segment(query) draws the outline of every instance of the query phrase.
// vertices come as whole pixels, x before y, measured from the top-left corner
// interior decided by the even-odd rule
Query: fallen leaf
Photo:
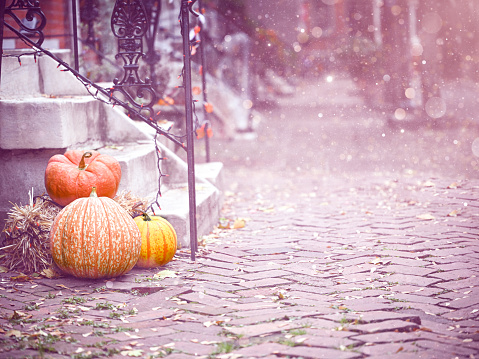
[[[173,105],[175,103],[174,99],[168,96],[166,96],[162,98],[158,101],[158,104],[164,106]]]
[[[426,187],[433,187],[436,185],[431,181],[427,181],[423,183],[423,186]]]
[[[13,281],[23,282],[28,281],[33,279],[29,276],[25,274],[21,273],[20,275],[14,277],[10,277],[10,280]]]
[[[162,270],[164,271],[160,271],[153,276],[153,277],[157,279],[172,278],[177,277],[176,273],[174,271],[168,270]]]
[[[139,349],[135,349],[137,350],[129,350],[121,351],[120,354],[124,356],[135,357],[139,357],[143,356],[143,350]]]
[[[419,330],[428,332],[432,332],[433,331],[429,328],[425,327],[420,327]]]
[[[435,218],[435,217],[428,213],[420,215],[418,215],[415,217],[422,220],[434,220]]]
[[[47,337],[48,335],[48,333],[44,332],[46,331],[40,330],[38,331],[34,333],[33,332],[33,336],[43,336]]]
[[[13,336],[17,338],[21,338],[22,337],[22,333],[18,330],[17,330],[11,329],[13,330],[9,330],[5,335],[8,337],[9,337]]]
[[[61,337],[65,335],[65,333],[58,330],[54,330],[54,331],[49,332],[50,335],[58,337]]]
[[[72,290],[66,286],[62,284],[57,284],[57,286],[65,289],[69,289]]]
[[[205,103],[204,105],[206,113],[207,112],[208,113],[212,113],[213,111],[213,105],[209,103]]]
[[[455,189],[461,186],[457,185],[459,184],[455,182],[452,183],[446,188],[451,189]]]
[[[109,145],[104,147],[117,150],[123,150],[124,146],[114,145]]]
[[[233,228],[234,229],[244,228],[245,226],[245,220],[241,219],[237,219],[234,221]]]
[[[31,314],[27,314],[23,312],[19,311],[14,311],[10,317],[9,316],[9,320],[17,320],[22,318],[24,319],[28,319],[32,317],[32,315]]]
[[[458,210],[454,210],[452,211],[446,216],[451,217],[457,217],[459,215],[460,211]]]
[[[61,274],[57,272],[51,268],[47,268],[40,272],[40,276],[41,275],[45,277],[50,279],[55,278],[61,277]]]

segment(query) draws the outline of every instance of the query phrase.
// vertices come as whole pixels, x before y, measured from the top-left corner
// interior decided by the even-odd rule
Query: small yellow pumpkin
[[[141,216],[135,217],[134,219],[140,231],[142,240],[140,256],[136,266],[143,268],[152,268],[164,265],[172,260],[177,250],[177,236],[175,231],[171,224],[164,218],[157,216],[150,216],[145,213]]]

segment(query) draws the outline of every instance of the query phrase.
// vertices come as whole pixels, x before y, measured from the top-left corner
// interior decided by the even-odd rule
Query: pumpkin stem
[[[146,212],[143,212],[142,215],[144,221],[151,221],[151,219]]]
[[[78,168],[80,170],[84,170],[89,166],[85,164],[85,158],[89,158],[93,156],[92,152],[85,152],[82,157]]]
[[[96,190],[96,187],[92,187],[92,189],[91,193],[89,197],[98,197]]]

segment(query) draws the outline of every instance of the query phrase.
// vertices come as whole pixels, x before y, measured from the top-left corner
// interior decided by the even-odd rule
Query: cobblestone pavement
[[[198,357],[209,358],[479,358],[479,256],[479,181],[467,172],[459,173],[468,163],[440,174],[435,166],[425,166],[424,157],[418,156],[425,172],[399,164],[398,171],[381,170],[391,162],[364,158],[373,168],[346,170],[348,152],[342,160],[343,149],[330,150],[330,157],[314,152],[300,164],[284,159],[291,155],[284,148],[285,141],[296,142],[280,127],[282,138],[273,133],[270,139],[265,128],[274,126],[273,117],[294,109],[277,108],[263,114],[262,129],[256,143],[220,141],[212,145],[221,146],[226,178],[225,205],[220,226],[202,240],[196,262],[191,262],[187,248],[179,250],[175,260],[163,267],[152,270],[135,270],[115,280],[89,281],[65,277],[50,279],[2,273],[0,287],[0,358],[44,357],[48,358],[155,357],[182,358]],[[372,136],[386,129],[367,118],[358,119],[357,133]],[[405,154],[400,151],[384,155],[397,159]],[[255,158],[253,154],[266,149],[262,159]],[[348,109],[360,100],[351,98],[351,104],[343,103]],[[338,131],[331,131],[327,136],[345,136]],[[362,151],[358,147],[348,154],[354,156]],[[356,143],[376,144],[359,138]],[[275,161],[268,157],[274,150]]]

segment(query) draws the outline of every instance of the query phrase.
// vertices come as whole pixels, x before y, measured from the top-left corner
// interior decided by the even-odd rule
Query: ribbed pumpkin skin
[[[84,170],[79,170],[79,165],[83,156],[86,151],[80,150],[67,151],[64,155],[55,155],[50,158],[45,173],[45,185],[47,192],[51,199],[60,205],[65,206],[74,201],[75,199],[89,196],[92,188],[94,185],[97,189],[98,196],[112,198],[115,196],[119,186],[121,177],[121,167],[118,161],[114,158],[107,155],[103,155],[96,151],[87,151],[92,153],[91,158],[85,158],[84,161],[87,166]]]
[[[152,268],[164,265],[172,260],[176,252],[177,246],[177,236],[175,230],[167,220],[158,216],[149,216],[150,220],[146,220],[144,216],[139,216],[134,219],[141,233],[141,239],[142,243],[140,256],[137,263],[137,266],[143,268]]]
[[[88,197],[78,199],[62,209],[55,219],[50,232],[50,241],[52,256],[55,262],[61,270],[76,277],[94,279],[115,277],[120,276],[132,269],[138,260],[141,248],[141,239],[138,227],[131,216],[118,204],[112,199],[105,197]]]

